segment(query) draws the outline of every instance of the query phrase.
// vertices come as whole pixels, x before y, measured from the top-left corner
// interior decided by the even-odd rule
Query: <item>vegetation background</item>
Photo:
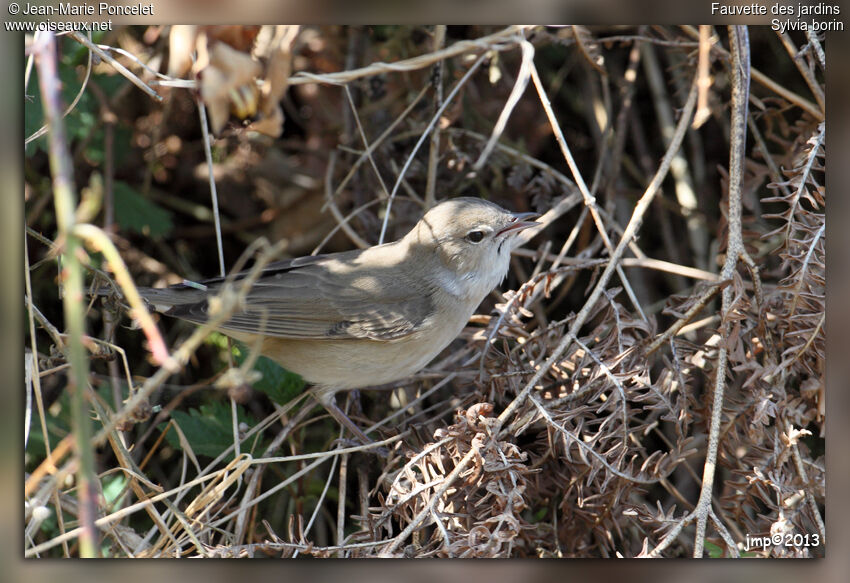
[[[824,45],[815,35],[778,35],[766,28],[749,29],[749,60],[723,29],[680,27],[215,27],[124,27],[96,39],[60,37],[55,74],[44,68],[52,51],[34,41],[26,113],[27,136],[36,136],[54,104],[41,96],[53,73],[61,82],[65,130],[30,140],[25,156],[28,335],[25,552],[29,556],[374,556],[820,556],[824,555],[825,298]],[[115,278],[120,286],[170,284],[228,272],[261,236],[287,256],[347,249],[401,236],[435,200],[457,195],[480,196],[516,210],[540,210],[548,226],[518,254],[501,293],[485,301],[465,333],[434,364],[393,392],[351,393],[348,408],[362,426],[384,422],[373,435],[390,441],[385,459],[368,452],[339,453],[339,430],[305,395],[301,380],[218,335],[165,319],[133,329],[117,304],[68,293],[77,260],[92,290]],[[746,537],[776,535],[792,544],[742,550]],[[72,305],[85,317],[85,338],[74,331]],[[252,247],[248,260],[268,261],[269,247]],[[742,100],[731,89],[750,77]]]

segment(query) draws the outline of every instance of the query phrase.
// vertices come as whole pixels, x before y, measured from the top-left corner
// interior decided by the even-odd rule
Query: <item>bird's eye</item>
[[[478,243],[482,241],[485,235],[483,231],[479,230],[473,230],[467,234],[466,239],[473,243]]]

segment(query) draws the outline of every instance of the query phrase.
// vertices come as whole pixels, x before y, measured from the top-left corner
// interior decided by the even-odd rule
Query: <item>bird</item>
[[[314,396],[335,419],[365,443],[372,443],[359,428],[336,404],[335,393],[391,383],[415,374],[448,346],[460,333],[485,297],[506,278],[512,250],[520,244],[517,235],[526,229],[540,226],[537,213],[514,213],[482,198],[456,197],[442,201],[428,210],[406,235],[396,241],[357,250],[283,260],[267,264],[247,292],[242,308],[217,327],[220,332],[252,347],[259,339],[260,352],[314,386]],[[210,318],[210,298],[220,292],[226,278],[212,279],[162,288],[139,288],[139,293],[153,309],[165,315],[201,325]],[[249,275],[247,271],[229,276],[237,283]]]

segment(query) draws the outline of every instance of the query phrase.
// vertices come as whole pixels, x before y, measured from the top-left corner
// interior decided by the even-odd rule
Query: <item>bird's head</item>
[[[540,225],[530,219],[537,217],[537,213],[512,213],[493,203],[481,199],[462,197],[444,201],[430,209],[405,238],[408,243],[419,246],[426,256],[434,256],[438,261],[438,267],[448,275],[455,275],[457,291],[463,294],[472,293],[483,297],[504,278],[508,270],[511,251],[517,244],[516,237],[522,230]]]

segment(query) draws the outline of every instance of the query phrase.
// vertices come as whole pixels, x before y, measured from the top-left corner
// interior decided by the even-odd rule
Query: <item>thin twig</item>
[[[73,110],[79,102],[87,87],[90,78],[92,67],[92,52],[89,50],[87,59],[86,72],[83,81],[77,94],[72,102],[65,110],[62,116],[64,118]],[[41,128],[25,139],[24,145],[26,145],[45,134],[48,130],[47,123],[41,127]]]
[[[698,81],[698,98],[697,109],[693,123],[693,128],[697,129],[703,125],[709,118],[711,113],[708,103],[709,90],[711,86],[711,80],[709,71],[711,47],[715,40],[711,33],[712,27],[709,25],[699,25],[699,34]]]
[[[821,544],[826,544],[826,532],[824,522],[811,489],[807,487],[805,490],[806,501],[816,525],[821,538]],[[793,440],[790,447],[795,467],[799,475],[801,482],[805,485],[809,485],[809,479],[807,473],[803,464],[797,441]],[[789,425],[787,433],[790,437],[795,431],[793,427]]]
[[[520,26],[510,26],[494,34],[472,40],[460,41],[444,49],[415,57],[391,63],[375,63],[363,68],[326,74],[314,74],[302,71],[290,77],[288,81],[288,85],[296,85],[308,83],[339,84],[345,84],[361,78],[391,72],[403,72],[412,71],[424,68],[438,62],[468,53],[495,50],[500,51],[509,49],[516,45],[518,41],[517,33],[528,27]]]
[[[336,152],[332,151],[329,156],[325,178],[325,205],[330,211],[337,223],[337,227],[341,229],[358,248],[363,249],[372,246],[358,234],[348,223],[353,214],[348,217],[344,217],[336,204],[332,182],[333,174],[336,162]]]
[[[131,82],[157,101],[163,101],[163,97],[142,81],[134,74],[122,65],[106,52],[87,38],[76,31],[70,31],[69,36],[81,44],[85,46]]]
[[[427,176],[425,192],[425,206],[426,210],[435,205],[436,197],[437,168],[440,150],[441,127],[438,123],[432,134],[429,155]],[[443,98],[443,79],[445,66],[444,61],[440,60],[434,66],[434,76],[433,83],[435,90],[435,96],[434,105],[437,110],[442,106]],[[435,50],[440,50],[444,47],[447,25],[435,25],[434,30],[433,46]]]
[[[815,104],[795,93],[789,90],[782,85],[771,79],[755,68],[751,68],[751,75],[752,81],[756,82],[792,103],[800,108],[817,120],[824,121],[824,115]],[[729,52],[722,48],[718,43],[711,48],[728,61],[731,58]],[[693,26],[683,26],[682,30],[694,39],[699,39],[699,33]]]
[[[777,29],[776,33],[815,98],[821,111],[825,112],[825,96],[822,88],[814,76],[814,72],[803,63],[802,56],[786,31],[778,31]]]
[[[391,136],[396,127],[412,112],[426,94],[430,87],[426,85],[408,105],[378,137],[370,143],[366,150],[362,152],[358,158],[350,167],[346,175],[336,187],[330,197],[332,201],[345,187],[355,174],[357,170],[387,138]],[[331,202],[326,201],[322,208],[322,212],[326,208],[331,205]]]
[[[676,335],[687,324],[710,302],[719,291],[730,284],[730,281],[717,283],[706,290],[680,318],[664,332],[658,335],[646,349],[646,354],[649,355],[655,352],[661,345],[666,343],[671,338]]]
[[[708,251],[708,235],[704,218],[699,212],[697,197],[692,176],[684,152],[679,151],[671,167],[671,173],[675,186],[675,195],[685,221],[692,253],[696,260],[697,267],[705,269],[709,266]],[[653,47],[641,46],[643,58],[642,62],[646,71],[646,77],[653,96],[653,102],[664,142],[667,143],[674,130],[675,124],[672,105],[668,96],[660,65]],[[698,92],[701,72],[697,71]]]
[[[526,90],[530,77],[535,52],[532,44],[526,40],[520,44],[522,51],[520,69],[513,87],[492,130],[491,136],[473,166],[474,171],[480,171],[487,160],[505,128],[513,110]]]
[[[745,252],[742,239],[741,215],[742,211],[741,198],[743,188],[747,117],[750,82],[749,36],[746,26],[732,26],[728,28],[731,48],[732,98],[729,174],[728,242],[725,261],[721,274],[724,279],[733,279],[739,259]],[[693,557],[702,559],[707,523],[712,508],[712,496],[717,458],[729,354],[726,341],[729,337],[732,326],[731,313],[734,289],[728,285],[722,292],[722,309],[723,323],[721,327],[721,335],[724,340],[718,350],[708,443],[699,499],[694,513],[697,517]]]
[[[442,114],[460,90],[472,76],[475,72],[486,59],[486,55],[481,55],[473,64],[450,92],[445,101],[433,116],[431,121],[423,131],[421,136],[412,150],[400,172],[397,180],[391,192],[387,205],[379,239],[377,244],[382,244],[384,240],[391,213],[390,213],[393,201],[397,191],[408,169],[420,147],[421,147],[433,128],[439,120]]]
[[[556,140],[567,163],[573,175],[576,184],[590,212],[596,226],[597,230],[609,253],[613,258],[613,250],[600,214],[595,198],[588,188],[574,159],[562,132],[561,127],[556,118],[549,99],[542,85],[536,66],[531,62],[531,76],[537,90],[540,100],[554,133]],[[619,263],[615,268],[620,279],[633,305],[645,322],[646,317]]]
[[[359,133],[365,149],[364,153],[369,161],[372,168],[381,187],[379,198],[386,199],[389,195],[387,187],[374,159],[371,152],[375,149],[370,146],[369,142],[366,136],[350,90],[349,85],[344,85],[344,91]]]
[[[625,248],[636,234],[646,211],[657,192],[669,169],[673,159],[679,148],[689,124],[696,100],[696,88],[693,84],[690,93],[671,141],[653,179],[637,204],[618,244],[611,256],[610,260],[584,305],[576,316],[568,334],[564,335],[557,347],[551,352],[549,357],[517,396],[499,416],[500,421],[504,424],[521,405],[545,373],[555,364],[570,345],[572,337],[576,336],[603,292],[616,268],[620,263]]]
[[[655,558],[661,556],[661,553],[674,542],[684,527],[693,522],[696,517],[696,515],[692,513],[686,513],[667,534],[657,546],[645,556],[648,558]]]

